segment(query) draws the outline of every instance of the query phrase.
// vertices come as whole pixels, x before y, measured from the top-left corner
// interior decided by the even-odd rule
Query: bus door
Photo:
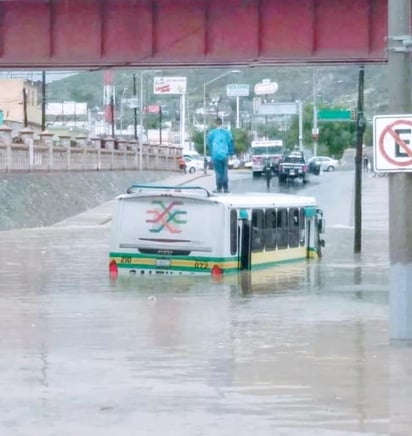
[[[322,255],[321,248],[325,246],[325,243],[324,238],[323,240],[321,236],[325,231],[325,224],[323,216],[323,212],[319,209],[317,209],[316,220],[316,246],[319,257],[323,256]]]
[[[251,270],[251,224],[246,211],[241,210],[239,215],[238,228],[239,235],[238,240],[239,271]]]
[[[306,224],[306,239],[307,257],[311,257],[311,253],[314,251],[320,258],[321,254],[321,249],[324,245],[324,241],[320,238],[320,234],[324,232],[324,222],[323,218],[322,213],[319,209],[313,206],[305,207],[304,213]]]

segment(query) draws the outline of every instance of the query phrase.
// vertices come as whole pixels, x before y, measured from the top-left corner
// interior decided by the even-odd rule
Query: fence
[[[68,171],[128,170],[164,170],[179,171],[178,158],[182,153],[182,148],[171,144],[157,145],[143,144],[141,151],[137,141],[117,140],[113,138],[95,138],[88,140],[84,137],[79,137],[74,141],[69,137],[60,137],[58,141],[53,139],[53,135],[47,132],[42,132],[36,140],[32,131],[24,128],[15,142],[11,139],[11,129],[3,125],[0,129],[0,172]]]

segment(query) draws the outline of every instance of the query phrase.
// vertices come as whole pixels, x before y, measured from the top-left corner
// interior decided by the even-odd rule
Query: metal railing
[[[3,142],[0,142],[0,172],[73,171],[130,170],[168,170],[179,171],[178,158],[182,153],[181,148],[171,144],[154,145],[150,144],[144,144],[141,153],[138,144],[134,141],[117,141],[112,138],[96,138],[88,142],[84,140],[75,141],[65,138],[57,142],[49,138],[40,138],[39,143],[31,137],[20,138],[21,143],[13,143],[2,135]],[[140,166],[140,157],[142,161]]]

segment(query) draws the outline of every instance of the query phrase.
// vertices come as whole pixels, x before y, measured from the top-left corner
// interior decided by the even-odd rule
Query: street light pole
[[[140,118],[139,123],[140,121],[139,140],[139,171],[141,172],[143,168],[142,163],[142,158],[143,152],[142,154],[143,144],[143,93],[143,72],[141,72],[140,75]]]
[[[203,155],[204,161],[206,158],[206,83],[204,83],[203,86]],[[207,167],[205,164],[204,166],[204,173],[205,175],[207,171]]]
[[[122,136],[123,134],[123,123],[124,109],[123,104],[124,106],[124,100],[125,94],[128,88],[124,86],[120,102],[120,131]]]
[[[313,70],[313,82],[312,86],[313,92],[313,128],[312,132],[313,144],[313,155],[317,157],[318,137],[319,133],[318,126],[317,103],[316,99],[317,95],[317,91],[316,72],[317,71]]]
[[[298,117],[299,131],[298,138],[299,150],[302,151],[303,151],[303,108],[302,101],[300,100],[297,101],[298,111]]]
[[[203,84],[203,158],[206,159],[206,86],[222,78],[227,75],[234,73],[240,73],[240,71],[238,70],[230,70],[232,71],[227,71],[219,75],[213,79]],[[208,173],[207,172],[207,168],[205,164],[204,169],[204,174]]]
[[[238,96],[236,96],[236,128],[239,129],[240,127],[240,97]]]

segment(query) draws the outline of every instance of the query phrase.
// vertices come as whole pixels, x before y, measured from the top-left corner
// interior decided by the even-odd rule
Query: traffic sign
[[[319,109],[317,113],[318,121],[352,121],[353,119],[353,114],[351,109],[341,109],[337,108],[339,109]]]
[[[235,97],[240,96],[238,97],[245,96],[249,96],[249,85],[247,84],[228,84],[226,87],[226,92],[228,97]]]
[[[378,172],[412,172],[412,116],[408,114],[406,115],[393,115],[375,116],[373,120],[374,159],[374,169]]]

